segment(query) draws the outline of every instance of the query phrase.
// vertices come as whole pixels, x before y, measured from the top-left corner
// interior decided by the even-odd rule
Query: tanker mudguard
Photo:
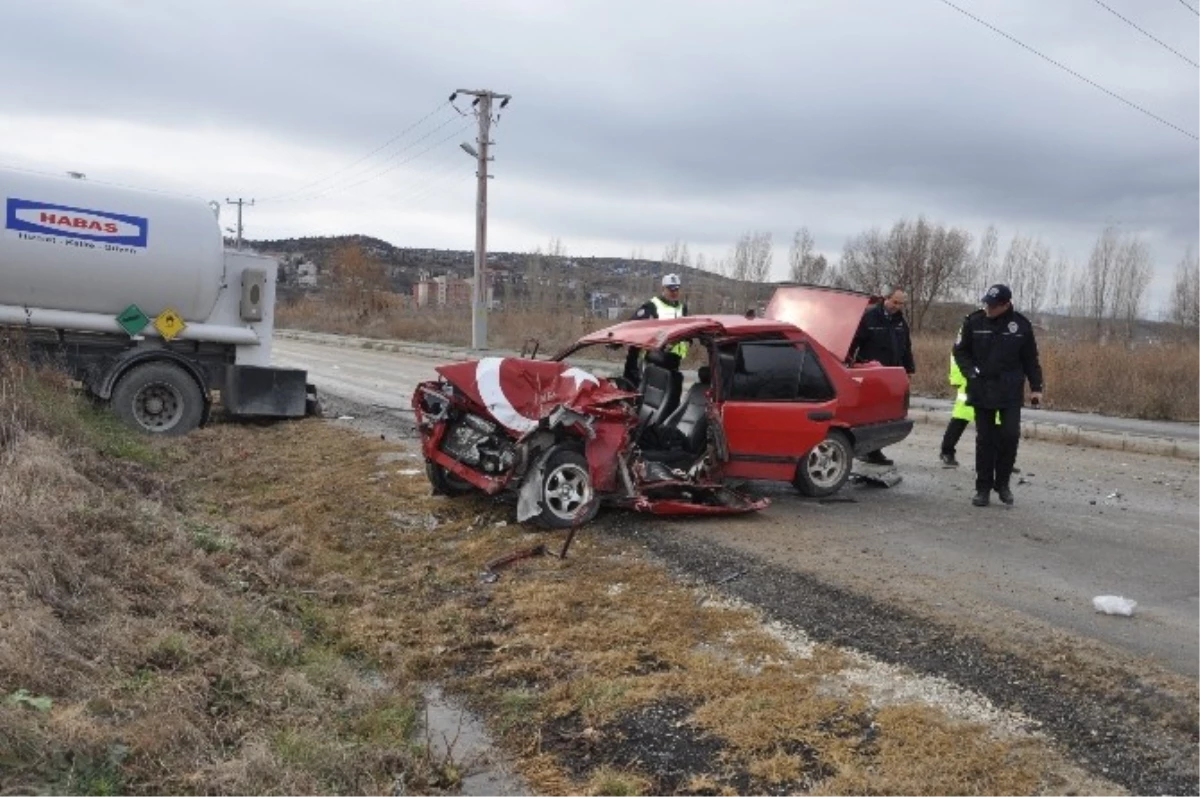
[[[192,360],[168,348],[152,347],[126,349],[115,357],[103,373],[97,374],[97,383],[89,385],[93,393],[101,399],[109,399],[116,384],[125,373],[138,364],[154,361],[167,361],[179,365],[196,381],[200,388],[206,403],[211,401],[211,391],[210,380],[201,368]]]

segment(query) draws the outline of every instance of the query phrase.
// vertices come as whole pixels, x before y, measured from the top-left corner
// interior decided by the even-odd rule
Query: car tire
[[[853,449],[846,435],[839,430],[830,430],[825,439],[812,448],[803,458],[798,465],[793,484],[800,493],[809,497],[827,497],[838,492],[850,476],[853,464]]]
[[[427,460],[426,465],[427,476],[432,486],[434,495],[442,495],[453,498],[468,494],[475,490],[475,486],[438,464]]]
[[[141,431],[167,436],[178,436],[186,434],[201,425],[206,413],[206,403],[200,386],[192,376],[181,367],[169,362],[160,361],[137,365],[121,376],[112,393],[110,403],[115,413],[128,424]]]
[[[533,519],[536,524],[548,529],[565,529],[585,524],[595,517],[599,508],[599,499],[594,490],[587,461],[583,454],[569,446],[560,446],[549,454],[541,469],[537,503],[540,511]]]

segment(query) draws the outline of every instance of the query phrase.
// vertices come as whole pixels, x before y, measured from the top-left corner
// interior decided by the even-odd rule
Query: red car
[[[592,519],[602,503],[665,515],[737,513],[763,509],[769,502],[726,487],[730,480],[790,481],[805,496],[828,496],[838,491],[850,475],[854,456],[896,443],[910,434],[908,377],[902,368],[847,361],[853,335],[871,296],[824,288],[786,287],[777,289],[762,319],[717,315],[624,322],[587,335],[549,360],[492,357],[437,367],[441,379],[420,384],[412,396],[428,474],[436,493],[455,495],[476,490],[517,494],[517,518],[551,528],[574,527]],[[665,366],[667,350],[683,341],[691,345],[686,370],[694,357],[703,362],[684,391],[685,372]],[[618,375],[628,347],[644,351],[641,385],[636,389]]]

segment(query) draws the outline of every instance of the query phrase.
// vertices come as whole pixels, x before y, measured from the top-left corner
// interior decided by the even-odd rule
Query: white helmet
[[[671,273],[664,276],[662,280],[662,287],[673,287],[677,288],[681,286],[681,280],[678,274]]]

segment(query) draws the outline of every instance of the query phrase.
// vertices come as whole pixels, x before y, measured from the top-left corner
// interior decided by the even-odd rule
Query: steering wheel
[[[632,382],[623,376],[619,376],[615,377],[611,377],[610,380],[616,387],[622,390],[630,392],[637,392],[637,389]]]

